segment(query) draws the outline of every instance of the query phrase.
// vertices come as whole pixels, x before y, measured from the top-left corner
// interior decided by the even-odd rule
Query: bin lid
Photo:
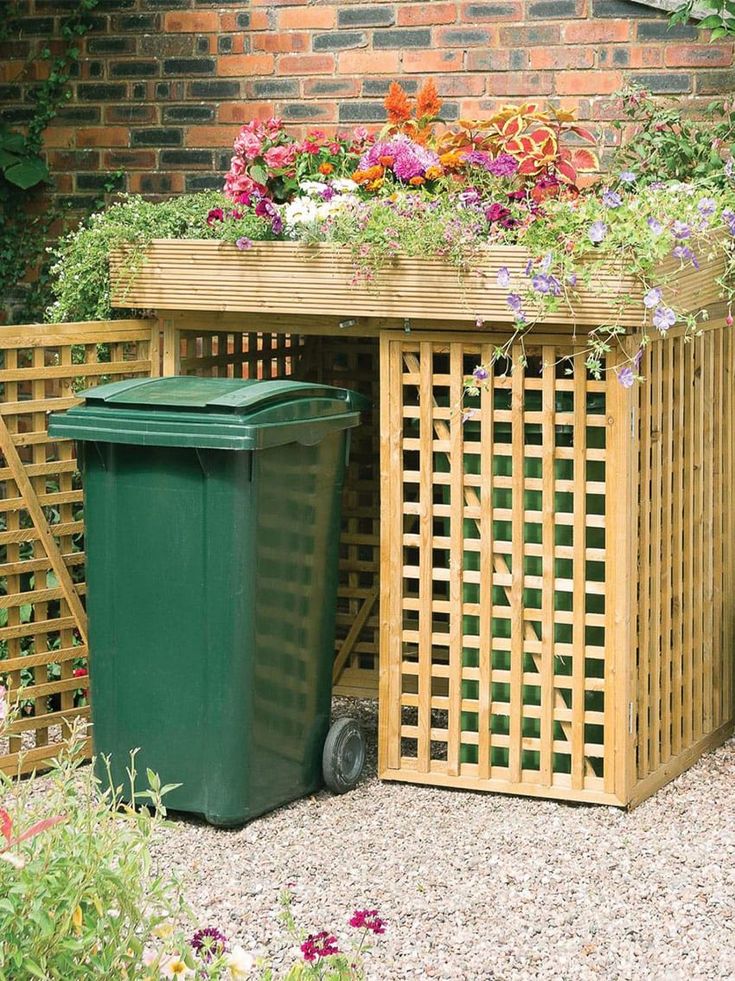
[[[292,442],[311,444],[321,441],[328,432],[351,428],[359,424],[360,410],[369,407],[369,401],[360,394],[347,389],[286,379],[274,380],[250,380],[185,376],[126,380],[100,386],[79,393],[84,403],[65,412],[52,414],[49,424],[49,435],[89,441],[149,445],[251,450]]]

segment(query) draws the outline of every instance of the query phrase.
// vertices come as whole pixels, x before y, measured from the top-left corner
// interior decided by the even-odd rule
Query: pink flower
[[[377,909],[371,910],[355,910],[352,917],[349,921],[349,925],[355,928],[369,931],[376,935],[385,933],[385,921],[379,917]],[[485,373],[486,378],[488,373]]]
[[[262,150],[262,139],[246,126],[240,132],[234,143],[234,149],[237,154],[247,160],[251,160],[259,156]]]
[[[365,170],[379,164],[382,158],[393,158],[392,168],[395,175],[401,181],[410,181],[411,178],[423,176],[428,168],[439,165],[439,159],[436,153],[423,147],[404,136],[399,136],[387,141],[378,141],[359,160],[358,170]]]
[[[273,169],[283,169],[289,166],[293,163],[298,149],[294,143],[289,145],[280,145],[271,147],[265,152],[264,157],[266,164]]]

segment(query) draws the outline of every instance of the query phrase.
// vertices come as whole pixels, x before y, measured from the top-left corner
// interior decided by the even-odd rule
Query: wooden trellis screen
[[[82,494],[72,442],[50,440],[47,431],[47,413],[69,407],[78,401],[75,393],[90,385],[126,377],[148,376],[159,361],[156,350],[151,351],[151,321],[121,321],[0,327],[0,673],[0,681],[10,692],[10,702],[19,701],[20,715],[9,736],[0,740],[0,769],[8,773],[29,772],[54,756],[63,721],[88,714],[84,678],[74,674],[86,667],[86,620],[81,598],[85,592],[82,507]]]
[[[248,378],[291,377],[351,388],[369,397],[376,410],[364,412],[362,425],[351,433],[351,453],[344,494],[337,613],[336,656],[334,673],[336,694],[376,697],[378,684],[378,578],[379,556],[378,415],[378,339],[342,336],[303,336],[280,333],[237,332],[232,329],[212,332],[208,317],[190,313],[176,317],[177,336],[166,372]]]
[[[647,384],[626,391],[616,379],[612,360],[605,381],[592,380],[569,344],[558,337],[527,353],[527,367],[494,375],[468,418],[460,411],[462,380],[493,348],[471,336],[385,337],[381,342],[382,422],[382,552],[380,776],[387,779],[621,804],[640,800],[732,730],[732,506],[724,498],[732,486],[732,338],[716,324],[692,344],[673,336],[652,346],[643,364]]]

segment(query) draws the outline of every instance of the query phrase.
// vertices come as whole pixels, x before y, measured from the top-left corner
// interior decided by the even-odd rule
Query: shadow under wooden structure
[[[155,310],[151,347],[161,346],[163,372],[256,377],[290,376],[352,387],[370,397],[376,409],[357,432],[344,500],[335,691],[374,695],[380,673],[379,770],[383,779],[628,806],[639,802],[733,732],[733,504],[733,340],[713,282],[722,271],[714,261],[677,272],[669,287],[679,307],[710,310],[700,337],[686,340],[677,327],[645,348],[640,369],[647,381],[627,389],[616,376],[636,353],[643,312],[640,287],[610,267],[581,288],[575,302],[527,336],[524,366],[499,363],[479,398],[462,413],[463,379],[508,336],[510,316],[503,291],[494,286],[499,265],[520,276],[528,258],[521,248],[490,249],[486,264],[472,280],[434,260],[401,260],[384,271],[377,289],[354,283],[350,255],[280,243],[257,244],[247,255],[217,242],[156,242],[131,281],[122,254],[112,258],[116,304]],[[582,363],[576,329],[608,322],[613,313],[628,332],[608,355],[602,379],[592,378]],[[473,326],[481,313],[489,327]]]

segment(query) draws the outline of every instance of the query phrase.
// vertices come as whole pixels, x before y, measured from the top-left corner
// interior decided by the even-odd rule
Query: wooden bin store
[[[489,248],[484,273],[464,278],[438,260],[402,258],[381,272],[377,288],[354,284],[351,255],[331,247],[262,242],[245,254],[218,242],[156,241],[132,279],[121,255],[112,256],[116,305],[156,310],[154,333],[162,335],[164,372],[315,377],[357,388],[372,398],[377,409],[364,428],[346,491],[337,667],[345,693],[370,693],[379,661],[379,771],[382,779],[627,806],[637,804],[727,737],[733,730],[733,341],[714,281],[724,271],[716,262],[676,274],[671,297],[680,308],[710,310],[700,336],[686,340],[680,327],[651,338],[640,363],[645,382],[625,389],[615,373],[637,351],[644,312],[639,285],[610,267],[582,290],[573,308],[536,327],[525,341],[526,367],[498,367],[479,398],[462,403],[463,379],[509,335],[509,310],[495,277],[501,264],[520,276],[528,256],[521,247]],[[612,309],[628,331],[608,356],[602,381],[587,373],[575,337],[610,319]]]

